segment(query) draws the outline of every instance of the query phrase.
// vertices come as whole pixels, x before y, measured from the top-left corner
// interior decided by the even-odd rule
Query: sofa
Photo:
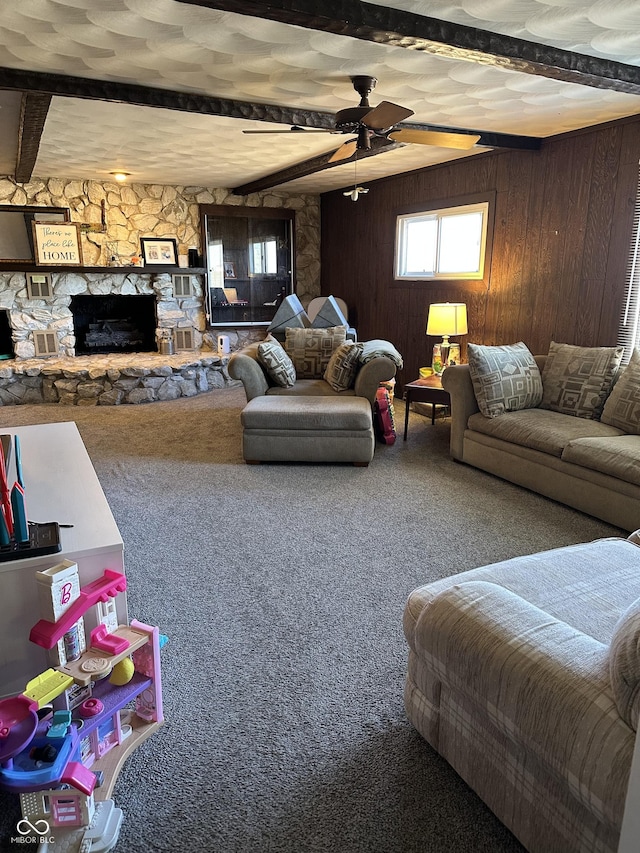
[[[640,707],[640,550],[636,533],[629,538],[609,538],[512,559],[455,575],[413,590],[404,610],[404,631],[409,648],[404,707],[412,724],[531,853],[615,853],[621,828]]]
[[[447,367],[442,376],[443,387],[450,394],[451,410],[450,454],[454,460],[466,463],[610,523],[628,532],[640,527],[640,355],[635,350],[627,367],[619,367],[622,347],[582,348],[552,342],[548,355],[531,355],[522,342],[508,347],[475,347],[475,353],[487,358],[483,369],[473,357],[474,345],[468,345],[469,363]]]
[[[337,326],[343,331],[334,333],[334,329],[287,329],[287,339],[292,342],[287,350],[287,341],[281,347],[291,358],[293,369],[286,380],[278,380],[282,371],[275,370],[269,371],[260,357],[260,350],[267,341],[257,341],[233,353],[229,359],[228,371],[231,378],[242,382],[248,402],[257,397],[265,395],[328,396],[355,396],[364,397],[373,405],[380,384],[391,381],[402,364],[401,356],[392,344],[383,340],[374,340],[357,344],[346,341],[346,329]],[[355,356],[349,369],[342,372],[336,371],[336,381],[330,382],[325,378],[331,357],[340,346]],[[278,341],[272,341],[273,347],[277,351]]]

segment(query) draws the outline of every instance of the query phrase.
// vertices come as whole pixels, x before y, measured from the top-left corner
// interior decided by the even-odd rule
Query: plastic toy
[[[126,589],[126,579],[122,574],[105,569],[102,577],[80,589],[77,565],[67,560],[52,568],[36,574],[42,618],[31,630],[30,639],[47,650],[51,667],[30,680],[21,695],[0,700],[0,787],[19,793],[23,818],[41,833],[39,851],[60,849],[68,853],[105,853],[116,844],[123,816],[110,798],[120,769],[127,756],[163,723],[159,650],[166,640],[156,628],[134,620],[128,625],[117,625],[113,599]],[[85,619],[98,625],[87,635]]]

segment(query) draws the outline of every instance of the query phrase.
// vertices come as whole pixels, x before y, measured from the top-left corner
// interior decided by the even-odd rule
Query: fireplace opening
[[[13,346],[12,334],[9,316],[9,312],[6,310],[0,310],[0,359],[3,360],[15,358],[15,352]]]
[[[96,296],[80,295],[71,297],[70,309],[72,313],[76,343],[75,350],[77,355],[122,352],[150,352],[157,351],[156,331],[156,300],[154,295],[140,295],[134,296],[112,295]]]

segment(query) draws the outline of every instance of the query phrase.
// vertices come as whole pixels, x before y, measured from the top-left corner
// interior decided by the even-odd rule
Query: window
[[[250,273],[257,275],[275,275],[277,272],[277,243],[275,238],[261,240],[254,240],[251,245],[250,266]]]
[[[626,294],[618,334],[618,344],[624,345],[623,364],[628,363],[634,348],[640,346],[640,174],[639,177],[634,211],[631,246],[625,277]]]
[[[483,279],[489,202],[481,202],[453,207],[401,215],[397,218],[395,278],[402,279]]]

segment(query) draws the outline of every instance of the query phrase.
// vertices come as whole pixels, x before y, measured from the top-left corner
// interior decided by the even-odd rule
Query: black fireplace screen
[[[122,352],[148,352],[157,351],[156,330],[157,324],[155,295],[109,295],[99,296],[81,295],[72,297],[70,307],[72,313],[76,340],[75,355]]]
[[[6,310],[0,310],[0,360],[14,358],[15,355],[13,346],[11,328],[9,317],[9,312]]]

